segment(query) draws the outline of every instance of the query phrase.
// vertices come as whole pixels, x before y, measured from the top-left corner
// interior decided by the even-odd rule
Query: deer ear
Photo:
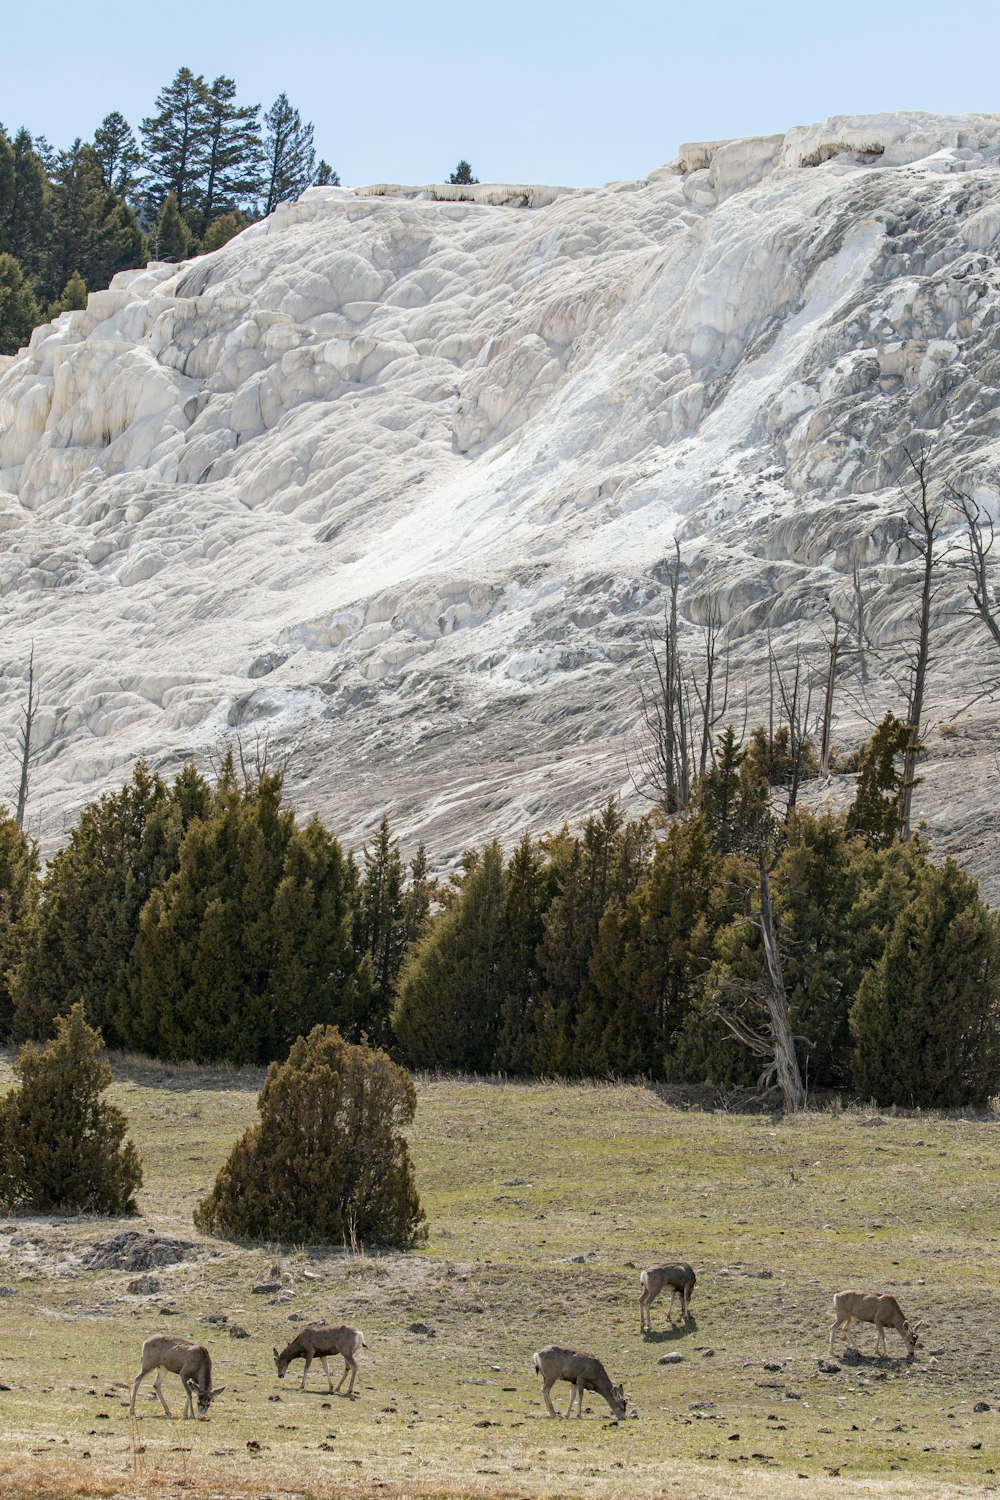
[[[272,1347],[272,1352],[275,1360],[279,1360],[279,1351],[274,1347]]]
[[[210,1394],[213,1399],[222,1394],[227,1388],[224,1384],[223,1386],[218,1387],[211,1390]]]

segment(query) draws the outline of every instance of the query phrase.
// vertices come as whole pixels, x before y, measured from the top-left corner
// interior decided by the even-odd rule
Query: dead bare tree
[[[34,652],[32,646],[29,658],[27,695],[22,711],[22,719],[15,748],[8,747],[19,763],[19,782],[15,818],[18,831],[23,831],[29,790],[31,764],[38,754],[33,742],[34,723],[38,705],[37,685],[34,669]]]
[[[820,775],[825,778],[829,773],[833,708],[840,651],[840,619],[831,607],[834,629],[828,648],[828,662],[821,727]]]
[[[811,746],[810,721],[812,690],[812,674],[805,672],[800,650],[797,643],[790,671],[783,673],[774,653],[769,633],[768,638],[769,666],[769,693],[771,704],[771,744],[774,744],[773,709],[776,688],[788,734],[789,772],[787,787],[785,817],[794,809],[805,766],[806,753]]]
[[[795,1112],[805,1107],[805,1090],[792,1027],[777,924],[771,893],[771,877],[780,856],[781,833],[771,805],[768,787],[763,781],[742,789],[743,806],[737,814],[742,850],[755,867],[755,880],[745,888],[746,920],[760,929],[764,963],[755,978],[718,977],[710,993],[713,1012],[735,1038],[764,1063],[760,1079],[761,1087],[778,1086],[786,1112]]]
[[[700,668],[688,668],[679,644],[680,546],[675,541],[675,559],[667,568],[668,590],[661,631],[646,630],[642,638],[645,671],[636,672],[641,727],[635,743],[634,768],[629,767],[636,790],[653,796],[668,815],[683,810],[690,804],[694,780],[703,775],[713,753],[715,734],[727,710],[729,687],[728,656],[720,663],[721,617],[713,600],[703,635],[703,661]]]
[[[952,504],[963,519],[966,536],[967,566],[971,577],[967,588],[975,611],[996,644],[1000,648],[1000,606],[991,587],[989,573],[991,553],[995,539],[994,524],[988,512],[968,494],[949,484],[947,488]]]
[[[916,780],[916,762],[921,749],[921,731],[927,675],[930,658],[934,598],[936,593],[935,568],[939,561],[936,550],[939,532],[945,509],[944,500],[931,501],[929,463],[926,453],[904,450],[913,477],[914,487],[910,492],[902,485],[908,504],[906,519],[910,542],[922,559],[921,582],[917,614],[917,638],[910,654],[910,678],[907,714],[909,737],[904,757],[903,780],[900,796],[900,838],[909,839],[912,796]]]

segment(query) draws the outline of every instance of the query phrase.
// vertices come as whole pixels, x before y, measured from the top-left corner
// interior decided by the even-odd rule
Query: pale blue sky
[[[204,0],[200,4],[152,5],[95,0],[83,9],[60,0],[43,8],[19,3],[6,6],[0,39],[0,121],[10,130],[23,124],[61,148],[78,134],[88,139],[105,113],[118,108],[135,128],[181,64],[210,79],[223,72],[235,78],[240,101],[270,104],[281,90],[315,127],[317,153],[331,162],[346,183],[441,181],[464,155],[480,179],[584,185],[640,176],[674,156],[681,141],[775,132],[842,113],[921,109],[945,113],[1000,110],[1000,5],[977,0],[958,6],[896,0],[840,0],[833,5],[772,3],[660,4],[639,0],[593,5],[555,0],[516,0],[488,6],[440,0],[355,4]]]

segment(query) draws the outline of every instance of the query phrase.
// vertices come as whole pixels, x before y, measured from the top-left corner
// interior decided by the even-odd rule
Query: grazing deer
[[[574,1400],[578,1403],[578,1418],[582,1416],[582,1397],[585,1390],[596,1392],[604,1398],[616,1418],[625,1418],[627,1406],[622,1384],[613,1387],[603,1365],[595,1356],[551,1345],[533,1355],[534,1369],[543,1376],[542,1395],[550,1416],[555,1418],[558,1414],[552,1404],[549,1393],[553,1385],[560,1380],[570,1383],[573,1387],[566,1416],[570,1416]]]
[[[852,1322],[873,1323],[877,1331],[876,1354],[886,1357],[885,1329],[890,1326],[898,1331],[906,1346],[907,1357],[912,1356],[917,1346],[917,1325],[910,1326],[894,1296],[887,1294],[867,1294],[856,1291],[844,1291],[834,1296],[835,1322],[831,1331],[829,1351],[832,1356],[834,1336],[841,1327],[848,1333]]]
[[[175,1336],[161,1335],[149,1338],[143,1344],[141,1352],[141,1370],[132,1384],[130,1410],[134,1416],[137,1391],[144,1377],[155,1369],[159,1371],[153,1387],[168,1418],[172,1414],[162,1393],[161,1384],[165,1372],[178,1374],[186,1391],[185,1418],[195,1418],[193,1398],[197,1394],[199,1419],[204,1419],[213,1400],[225,1390],[225,1386],[212,1388],[212,1362],[208,1350],[203,1346]]]
[[[327,1356],[339,1354],[345,1359],[345,1368],[336,1388],[338,1392],[350,1370],[350,1381],[346,1395],[352,1395],[358,1367],[353,1356],[360,1347],[368,1347],[361,1331],[349,1325],[336,1326],[313,1322],[305,1325],[294,1339],[280,1352],[275,1348],[273,1352],[279,1379],[283,1377],[290,1363],[302,1357],[305,1362],[300,1389],[305,1389],[306,1380],[313,1358],[319,1358],[327,1377],[330,1394],[335,1391],[327,1364]]]
[[[641,1332],[652,1332],[650,1314],[651,1305],[665,1287],[671,1287],[671,1296],[667,1317],[672,1320],[672,1311],[675,1299],[680,1296],[683,1319],[687,1322],[691,1297],[697,1278],[691,1266],[686,1263],[675,1263],[651,1267],[641,1272],[640,1319]]]

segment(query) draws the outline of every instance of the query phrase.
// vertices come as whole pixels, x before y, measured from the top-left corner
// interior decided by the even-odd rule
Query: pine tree
[[[465,159],[460,159],[454,171],[450,174],[449,183],[455,185],[472,185],[478,183],[478,178],[473,176],[471,166]]]
[[[812,1087],[851,1087],[851,1041],[848,1018],[863,971],[852,943],[853,914],[865,874],[866,862],[863,843],[846,835],[842,820],[828,815],[818,818],[798,810],[789,821],[786,844],[773,874],[774,900],[785,970],[792,1027],[801,1041]]]
[[[12,991],[13,977],[20,963],[37,906],[39,890],[39,861],[37,847],[31,839],[17,828],[17,820],[0,805],[0,1041],[7,1041],[11,1034],[14,1005]]]
[[[132,130],[122,113],[115,111],[105,117],[95,132],[93,147],[99,163],[105,188],[128,203],[135,202],[138,194],[142,157]]]
[[[0,253],[0,353],[5,355],[16,354],[21,347],[27,345],[33,329],[41,320],[41,312],[16,258],[9,254]]]
[[[315,155],[313,144],[313,124],[302,124],[298,110],[291,106],[285,94],[281,93],[264,116],[263,179],[264,216],[271,214],[280,202],[294,200],[313,182]]]
[[[918,891],[898,915],[881,958],[863,978],[849,1019],[854,1040],[854,1078],[857,1091],[882,1103],[942,1109],[980,1103],[1000,1089],[1000,919],[981,902],[975,882],[950,859],[941,867],[928,866]]]
[[[134,956],[132,1010],[140,1047],[169,1060],[265,1062],[285,1054],[294,1037],[318,1022],[334,1022],[357,1033],[368,1019],[370,977],[351,942],[358,871],[336,841],[316,822],[297,830],[293,810],[282,803],[281,775],[264,772],[255,786],[237,789],[231,758],[223,766],[215,795],[216,809],[190,826],[180,848],[178,868],[162,888],[152,893],[142,913]]]
[[[495,840],[487,846],[467,874],[453,904],[433,924],[403,965],[392,1019],[394,1032],[408,1061],[414,1066],[478,1072],[491,1072],[500,1014],[503,942],[502,927],[504,891],[502,850]]]
[[[316,167],[315,186],[341,186],[340,175],[322,158]]]
[[[628,1074],[646,1073],[655,1077],[672,1076],[683,1070],[680,1057],[691,1043],[690,1033],[701,984],[709,964],[714,934],[731,915],[732,897],[718,875],[723,861],[715,854],[705,818],[698,816],[669,824],[665,838],[656,846],[650,870],[624,907],[606,913],[587,975],[606,1018],[600,1046],[600,1071]],[[721,1040],[718,1023],[712,1023],[711,1053]],[[700,1047],[689,1050],[688,1067]]]
[[[157,258],[162,261],[171,263],[183,260],[190,254],[192,239],[191,232],[187,224],[181,216],[175,196],[171,192],[163,201],[153,238]]]
[[[585,991],[591,956],[597,942],[602,918],[610,901],[623,905],[643,872],[649,845],[648,830],[638,837],[632,824],[626,829],[617,801],[610,799],[599,816],[588,819],[579,839],[564,829],[549,847],[557,890],[545,914],[545,932],[539,953],[544,989],[537,1011],[535,1068],[544,1072],[570,1073],[589,1070],[593,1027],[578,1032],[578,1018],[594,998]]]
[[[66,284],[61,295],[57,301],[50,303],[47,312],[47,318],[51,321],[65,311],[85,309],[87,302],[87,290],[86,283],[75,269]]]
[[[259,125],[260,105],[240,106],[235,103],[236,86],[232,79],[219,75],[205,91],[198,113],[199,126],[204,129],[204,191],[201,199],[199,233],[204,235],[212,221],[242,209],[254,201],[259,192],[262,152]]]
[[[35,150],[31,135],[21,128],[12,141],[13,169],[4,198],[0,202],[0,248],[14,256],[28,282],[43,281],[47,270],[54,230],[50,187],[44,163]]]
[[[132,960],[141,911],[149,895],[175,869],[186,822],[206,811],[211,797],[206,783],[191,772],[182,773],[172,792],[140,760],[123,788],[85,807],[66,847],[50,862],[43,883],[38,914],[27,935],[23,957],[12,986],[15,1011],[12,1030],[16,1040],[49,1036],[55,1017],[77,999],[86,998],[88,1017],[113,1045],[135,1046],[138,1041],[130,998]],[[187,800],[187,813],[181,805],[181,795]]]
[[[59,231],[52,237],[46,285],[54,296],[76,270],[89,288],[105,288],[118,271],[145,264],[147,247],[134,211],[105,184],[101,165],[94,147],[77,139],[69,150],[59,153],[53,170],[52,203]]]
[[[157,113],[143,120],[139,129],[143,144],[144,194],[149,218],[157,218],[166,197],[173,195],[176,211],[190,228],[200,213],[203,199],[208,148],[208,130],[205,117],[206,89],[203,77],[194,75],[188,67],[181,67],[170,84],[160,91],[155,101]],[[165,255],[161,246],[160,259],[180,259],[180,255]]]
[[[365,871],[361,886],[358,913],[358,947],[370,955],[374,987],[371,1021],[371,1039],[381,1045],[387,1044],[391,1030],[390,1015],[406,942],[403,865],[397,841],[391,837],[388,816],[383,816],[372,850],[364,852]]]
[[[197,248],[199,254],[208,254],[220,248],[245,229],[250,221],[242,211],[232,211],[215,218],[208,226]]]
[[[427,1233],[404,1131],[413,1121],[417,1098],[411,1078],[383,1052],[346,1043],[335,1028],[318,1026],[307,1037],[296,1040],[284,1064],[272,1063],[257,1102],[261,1119],[236,1144],[209,1195],[195,1211],[195,1224],[204,1232],[285,1242],[410,1247]]]
[[[142,1165],[135,1147],[128,1139],[125,1115],[99,1098],[112,1079],[99,1034],[85,1023],[83,1003],[77,1003],[57,1024],[55,1039],[42,1048],[26,1044],[14,1069],[18,1084],[0,1100],[0,1200],[18,1212],[45,1212],[53,1209],[117,1214],[135,1210],[134,1194],[142,1182]]]
[[[530,1073],[535,1045],[535,1014],[542,988],[542,978],[539,953],[544,936],[544,917],[554,891],[553,879],[539,847],[525,834],[508,860],[504,873],[503,914],[503,947],[500,967],[498,1032],[494,1055],[494,1066],[501,1071],[518,1074]]]
[[[885,848],[899,838],[902,827],[902,804],[905,790],[903,766],[911,732],[910,725],[889,712],[863,749],[859,758],[855,797],[847,815],[848,827],[863,836],[871,848]]]

